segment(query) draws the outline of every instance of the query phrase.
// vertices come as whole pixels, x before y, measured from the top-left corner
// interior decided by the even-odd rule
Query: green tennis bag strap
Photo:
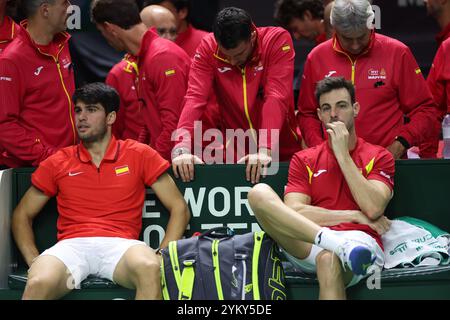
[[[197,237],[170,242],[168,248],[162,250],[161,281],[163,298],[184,300],[197,299],[237,300],[286,299],[286,290],[284,284],[284,273],[276,244],[262,231],[240,235],[234,235],[234,230],[224,227],[209,230]]]

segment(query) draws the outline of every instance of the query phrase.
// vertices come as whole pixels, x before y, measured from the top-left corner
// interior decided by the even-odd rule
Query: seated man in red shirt
[[[308,273],[316,272],[320,287],[320,299],[345,299],[345,285],[354,285],[364,277],[373,262],[380,268],[384,265],[384,255],[380,235],[389,230],[390,222],[382,215],[393,194],[394,158],[384,147],[372,145],[357,137],[355,130],[355,120],[360,109],[359,104],[355,102],[354,86],[343,78],[330,77],[318,82],[316,96],[319,102],[318,115],[326,129],[328,140],[315,147],[301,151],[295,154],[290,164],[288,182],[283,203],[271,188],[263,184],[257,185],[249,193],[250,204],[262,228],[280,244],[289,260],[298,268]],[[349,241],[359,249],[345,257],[350,260],[349,271],[345,263],[342,268],[334,254],[340,252],[333,247],[326,247],[330,234],[335,238],[331,241]],[[373,260],[369,259],[367,252],[371,252]]]
[[[74,95],[76,127],[81,141],[79,145],[62,149],[41,163],[32,176],[32,185],[14,211],[12,222],[12,230],[17,244],[26,262],[30,267],[23,299],[58,299],[77,287],[90,274],[111,280],[124,287],[136,290],[136,299],[160,299],[160,264],[158,255],[143,242],[137,240],[142,227],[142,211],[145,195],[145,186],[150,186],[170,213],[169,223],[161,247],[167,246],[170,241],[178,239],[183,235],[190,216],[185,200],[166,171],[170,164],[150,147],[132,140],[116,140],[111,131],[119,105],[119,98],[116,90],[101,83],[94,83],[78,89]],[[57,224],[58,234],[58,243],[40,254],[34,244],[32,221],[52,196],[57,196],[59,216]]]

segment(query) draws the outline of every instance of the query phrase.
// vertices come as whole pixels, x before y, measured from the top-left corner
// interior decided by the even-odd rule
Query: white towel
[[[382,240],[385,254],[385,263],[384,268],[388,269],[396,267],[412,267],[430,265],[444,265],[449,264],[449,249],[450,235],[447,233],[433,236],[431,232],[423,228],[401,220],[393,220],[390,230],[382,236]]]

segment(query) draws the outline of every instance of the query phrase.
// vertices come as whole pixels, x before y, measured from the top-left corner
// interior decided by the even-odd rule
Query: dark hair
[[[78,101],[88,104],[100,104],[105,109],[105,113],[108,114],[113,111],[118,112],[120,103],[120,99],[117,91],[113,88],[105,84],[100,82],[88,84],[77,89],[74,94],[72,99],[75,105]]]
[[[319,101],[321,96],[326,93],[328,93],[334,90],[342,89],[343,88],[347,90],[350,95],[352,104],[356,103],[354,85],[349,81],[348,81],[343,77],[327,77],[317,83],[316,87],[315,94],[317,101]]]
[[[97,23],[101,24],[107,22],[114,24],[118,26],[123,29],[129,29],[137,24],[141,23],[140,12],[137,4],[135,0],[93,0],[91,6],[91,19],[93,23]]]
[[[54,4],[56,0],[22,0],[20,4],[22,10],[27,18],[29,18],[36,14],[36,13],[38,9],[43,3],[47,3]]]
[[[217,15],[213,24],[213,32],[217,42],[226,49],[234,49],[243,41],[249,41],[251,37],[252,27],[252,20],[249,14],[243,9],[233,7],[229,7],[220,11]]]
[[[314,19],[324,19],[324,8],[322,0],[278,0],[275,5],[275,14],[274,14],[276,22],[281,26],[285,28],[291,23],[292,19],[296,18],[303,19],[305,13],[308,9]]]

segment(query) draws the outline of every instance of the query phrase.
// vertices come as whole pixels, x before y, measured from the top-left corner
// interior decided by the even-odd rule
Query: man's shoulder
[[[375,42],[378,50],[379,49],[383,49],[390,50],[395,49],[399,51],[404,51],[409,50],[409,47],[401,41],[391,37],[377,33],[375,33]]]
[[[327,55],[334,52],[333,49],[333,42],[332,44],[333,39],[329,39],[325,41],[314,47],[308,55],[308,59],[313,59],[317,57],[319,59],[323,62],[324,61],[323,59],[324,55]]]
[[[359,153],[364,155],[368,155],[371,157],[377,157],[375,158],[385,157],[392,158],[393,162],[395,160],[394,159],[392,155],[386,148],[379,145],[373,144],[368,142],[361,138],[358,138],[359,149]]]
[[[2,53],[0,57],[0,61],[4,61],[8,60],[10,62],[21,62],[18,66],[22,65],[22,62],[28,58],[31,52],[29,51],[32,49],[22,38],[18,37],[15,37],[8,46]]]
[[[197,38],[202,38],[208,34],[209,32],[199,29],[196,28],[191,25],[191,36]]]
[[[441,44],[442,50],[448,54],[450,53],[450,37],[448,38]]]
[[[308,162],[308,163],[316,161],[319,157],[321,153],[323,153],[327,143],[326,141],[316,146],[305,149],[299,151],[294,154],[294,158],[296,158],[296,160],[301,160],[304,162]]]
[[[134,155],[145,156],[153,156],[156,152],[153,148],[146,144],[144,144],[132,139],[128,139],[124,140],[118,140],[119,144],[120,142],[120,147],[123,152],[127,153],[132,156]]]
[[[78,145],[73,145],[71,146],[65,147],[60,149],[56,152],[43,161],[41,164],[46,165],[50,164],[54,166],[59,168],[63,165],[67,164],[77,156]]]
[[[180,59],[190,63],[190,58],[182,48],[173,42],[163,38],[157,37],[159,38],[154,39],[151,44],[149,50],[147,51],[147,55],[148,59],[146,59],[146,63],[151,65],[158,61],[158,59],[168,59],[166,60]]]
[[[263,43],[267,43],[273,41],[275,41],[281,38],[290,40],[292,39],[288,31],[280,27],[271,26],[267,27],[258,27],[257,29],[258,35],[260,39]]]

